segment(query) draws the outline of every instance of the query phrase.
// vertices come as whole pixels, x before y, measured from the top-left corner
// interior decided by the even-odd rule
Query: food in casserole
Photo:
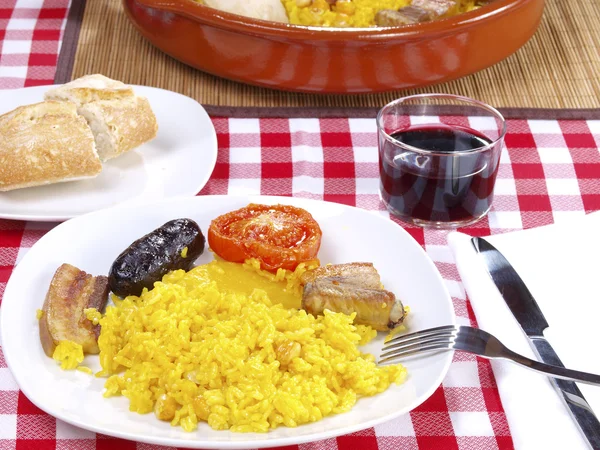
[[[195,0],[210,7],[224,11],[249,17],[259,19],[279,22],[288,23],[286,12],[280,0]]]
[[[480,4],[481,0],[411,0],[364,0],[281,0],[285,9],[281,11],[275,3],[280,0],[256,0],[245,2],[238,0],[195,0],[214,8],[249,17],[307,26],[342,27],[370,27],[379,26],[383,27],[409,25],[453,16],[477,8]]]

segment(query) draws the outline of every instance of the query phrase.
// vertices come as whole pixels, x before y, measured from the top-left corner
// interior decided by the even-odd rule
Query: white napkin
[[[508,260],[524,281],[541,308],[549,325],[545,335],[566,367],[600,374],[600,213],[594,213],[558,224],[494,236],[487,238]],[[589,447],[560,398],[546,377],[535,373],[507,361],[493,361],[492,366],[516,449],[584,449]],[[535,358],[526,338],[486,271],[482,259],[475,251],[468,236],[454,231],[447,237],[462,280],[473,307],[479,327],[493,334],[512,350],[531,358]],[[596,414],[600,416],[600,388],[579,383],[579,387]]]

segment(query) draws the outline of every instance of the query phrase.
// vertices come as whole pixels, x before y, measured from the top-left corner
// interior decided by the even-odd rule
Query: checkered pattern
[[[69,7],[69,0],[0,0],[0,89],[9,89],[40,85],[52,84],[54,77],[59,49]]]
[[[378,173],[375,122],[371,119],[237,119],[215,118],[219,147],[218,162],[211,178],[200,194],[223,194],[250,193],[315,198],[358,206],[389,217],[378,197]],[[511,120],[499,171],[493,209],[486,218],[464,231],[472,235],[486,235],[558,222],[570,216],[600,209],[600,121],[540,121]],[[506,449],[514,447],[490,364],[467,354],[457,353],[442,386],[422,405],[406,416],[355,434],[287,448],[307,450],[362,449]],[[69,5],[69,0],[0,0],[0,90],[52,83],[56,62]],[[155,450],[159,447],[110,438],[70,426],[47,415],[34,406],[18,389],[6,366],[0,347],[0,449]],[[425,248],[441,273],[451,294],[459,323],[475,325],[476,321],[446,242],[446,232],[426,230],[400,224]],[[32,245],[51,228],[49,224],[0,220],[0,299],[13,268]]]
[[[210,180],[200,194],[223,194],[250,193],[304,197],[334,201],[361,207],[389,217],[378,197],[378,173],[375,123],[373,119],[241,119],[213,118],[219,142],[218,162]],[[473,235],[486,235],[549,224],[576,215],[600,209],[600,121],[543,121],[509,120],[506,144],[501,160],[493,209],[485,219],[463,231]],[[467,354],[456,353],[448,374],[431,398],[408,415],[352,435],[287,448],[304,450],[369,449],[511,449],[513,444],[490,364]],[[99,436],[58,421],[39,410],[19,391],[7,368],[0,351],[0,449],[135,449],[154,450],[158,447]],[[446,241],[447,232],[423,229],[401,224],[426,250],[441,273],[451,294],[459,324],[477,325]],[[34,243],[49,229],[50,225],[28,222],[0,221],[0,296],[13,267]]]

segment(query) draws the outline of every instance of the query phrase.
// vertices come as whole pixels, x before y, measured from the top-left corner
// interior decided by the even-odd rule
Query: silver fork
[[[504,359],[514,362],[532,370],[543,373],[552,377],[595,385],[600,385],[600,375],[577,371],[551,365],[527,358],[508,349],[496,338],[483,330],[467,326],[458,326],[449,325],[424,330],[395,337],[385,344],[379,359],[379,364],[389,363],[400,358],[411,356],[425,352],[455,350],[469,352],[488,359]]]

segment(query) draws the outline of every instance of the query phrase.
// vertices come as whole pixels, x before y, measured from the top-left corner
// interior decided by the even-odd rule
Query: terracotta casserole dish
[[[216,10],[190,0],[123,0],[125,11],[142,35],[157,47],[178,60],[208,73],[250,84],[292,91],[339,93],[365,93],[410,88],[443,82],[470,74],[492,65],[509,56],[529,40],[537,28],[543,12],[544,0],[495,0],[479,9],[442,20],[394,28],[333,29],[291,25],[253,19]]]

